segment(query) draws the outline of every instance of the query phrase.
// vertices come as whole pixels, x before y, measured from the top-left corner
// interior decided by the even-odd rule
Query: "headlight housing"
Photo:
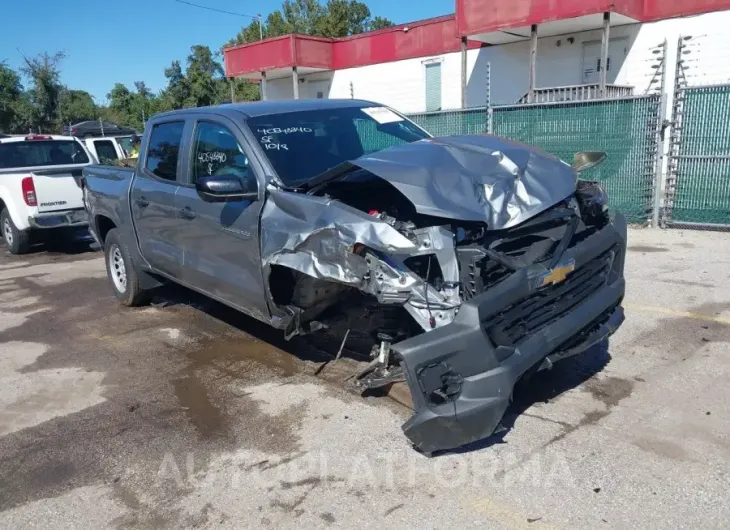
[[[595,226],[603,226],[609,221],[608,206],[608,197],[606,192],[602,185],[594,181],[578,180],[576,186],[576,195],[582,218],[585,224]]]

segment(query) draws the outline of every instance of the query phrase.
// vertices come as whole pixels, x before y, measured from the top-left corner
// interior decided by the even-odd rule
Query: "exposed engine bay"
[[[581,181],[576,194],[563,200],[535,217],[513,228],[491,231],[485,222],[450,220],[418,213],[412,203],[394,185],[364,169],[354,169],[343,176],[309,190],[307,197],[325,201],[329,209],[336,205],[357,210],[389,232],[399,235],[400,248],[387,249],[368,246],[366,238],[348,240],[344,230],[337,251],[341,252],[336,276],[327,274],[325,264],[321,263],[318,271],[294,270],[283,257],[271,259],[269,282],[272,301],[291,315],[286,326],[287,336],[311,333],[328,334],[340,343],[340,354],[344,348],[374,362],[359,376],[363,387],[373,388],[404,380],[388,351],[391,344],[451,323],[463,302],[493,287],[516,270],[541,262],[552,267],[568,247],[581,241],[609,221],[600,185]],[[326,261],[327,250],[320,245],[322,262]],[[331,247],[334,242],[327,240],[325,247]]]

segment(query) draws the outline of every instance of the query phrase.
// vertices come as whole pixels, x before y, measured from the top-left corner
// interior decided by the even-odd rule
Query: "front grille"
[[[593,259],[568,275],[561,284],[547,286],[535,292],[529,297],[506,308],[483,323],[484,329],[495,346],[515,347],[530,336],[548,326],[566,314],[607,283],[616,250],[615,247]]]
[[[573,247],[593,235],[597,229],[585,225],[576,215],[576,211],[568,199],[539,214],[533,218],[515,227],[486,233],[481,241],[463,245],[457,245],[457,252],[460,268],[462,298],[466,301],[489,289],[512,275],[514,271],[536,263],[549,263],[558,251]],[[498,255],[502,260],[496,260],[488,257],[488,251]],[[563,239],[570,237],[565,248],[559,249]],[[576,221],[575,231],[570,231],[569,226]]]

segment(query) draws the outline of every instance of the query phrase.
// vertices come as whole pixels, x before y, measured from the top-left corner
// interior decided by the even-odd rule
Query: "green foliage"
[[[59,96],[57,113],[58,121],[57,129],[61,130],[64,124],[72,124],[87,120],[92,120],[96,118],[96,106],[91,95],[87,92],[82,90],[74,90],[63,88]]]
[[[52,56],[45,52],[33,58],[24,57],[25,66],[21,67],[21,72],[30,80],[32,88],[28,91],[35,115],[34,122],[41,128],[46,130],[56,124],[60,96],[63,88],[60,82],[60,63],[65,57],[65,52],[58,52]]]
[[[208,46],[193,45],[184,63],[175,60],[163,71],[168,85],[157,94],[153,93],[143,81],[135,81],[133,89],[117,82],[107,95],[107,105],[97,105],[90,93],[64,86],[60,81],[61,63],[66,57],[65,52],[44,53],[32,58],[24,57],[24,65],[16,72],[0,60],[0,132],[20,133],[35,132],[60,132],[64,125],[100,118],[142,130],[146,119],[157,113],[180,108],[214,105],[230,101],[250,101],[259,100],[259,84],[240,79],[230,80],[225,78],[219,51],[213,52]],[[365,2],[354,0],[284,0],[281,8],[269,14],[265,21],[255,20],[241,29],[238,35],[229,41],[228,45],[241,44],[292,33],[329,37],[341,37],[392,26],[392,22],[382,17],[373,17]]]
[[[191,52],[187,59],[186,77],[189,87],[189,94],[184,106],[193,107],[208,106],[220,103],[220,84],[224,82],[224,72],[222,66],[215,60],[209,47],[199,45],[191,46]]]
[[[291,33],[328,37],[342,37],[392,26],[392,22],[385,18],[379,17],[372,18],[370,10],[365,3],[355,0],[329,0],[324,4],[317,0],[285,0],[281,8],[269,14],[263,28],[263,38],[275,37]],[[254,20],[248,25],[242,28],[238,35],[228,42],[227,46],[242,44],[260,40],[259,20]]]
[[[23,87],[20,80],[20,76],[13,70],[8,67],[4,62],[0,62],[0,131],[11,130],[17,126],[17,113],[23,91]]]

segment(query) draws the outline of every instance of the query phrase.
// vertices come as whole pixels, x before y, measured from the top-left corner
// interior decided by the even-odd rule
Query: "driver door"
[[[257,176],[246,153],[246,141],[234,123],[221,118],[220,121],[198,121],[193,132],[187,182],[180,187],[175,199],[183,236],[183,282],[216,298],[256,317],[267,319],[268,313],[262,275],[259,241],[259,219],[263,201],[263,183],[257,181]],[[226,202],[205,202],[195,190],[195,179],[208,176],[232,176],[251,181],[254,190],[258,186],[260,200],[230,200]]]

